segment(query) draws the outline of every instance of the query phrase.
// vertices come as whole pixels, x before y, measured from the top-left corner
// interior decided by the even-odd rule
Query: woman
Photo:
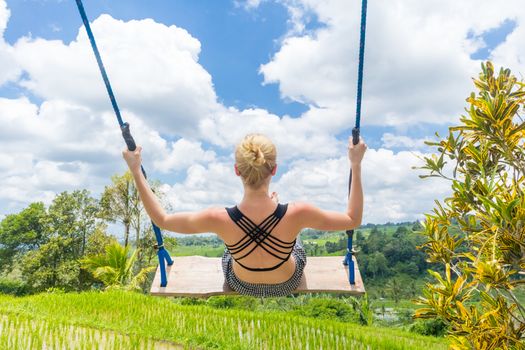
[[[352,173],[352,184],[346,213],[342,213],[322,210],[308,203],[297,202],[279,205],[276,192],[269,194],[270,180],[277,172],[276,148],[268,138],[259,134],[248,134],[236,148],[234,171],[241,178],[244,189],[244,196],[237,206],[230,208],[211,208],[198,212],[166,213],[150,188],[141,171],[141,146],[134,152],[126,150],[123,155],[135,180],[141,199],[148,214],[154,223],[162,229],[180,233],[198,233],[215,232],[225,243],[226,247],[223,259],[223,268],[226,281],[232,289],[242,294],[257,296],[281,296],[289,294],[298,286],[306,263],[306,255],[297,238],[300,231],[305,228],[324,230],[346,230],[358,227],[361,223],[363,208],[363,193],[361,181],[361,162],[367,147],[362,138],[356,146],[349,140],[348,152]],[[341,169],[346,173],[347,169]]]

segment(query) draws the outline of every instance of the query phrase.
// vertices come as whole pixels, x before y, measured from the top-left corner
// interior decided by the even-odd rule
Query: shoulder
[[[221,207],[211,207],[203,210],[199,212],[199,215],[204,218],[210,220],[223,220],[227,214],[225,208]]]
[[[319,208],[312,204],[307,202],[292,202],[288,203],[288,211],[289,215],[296,215],[298,216],[309,215],[318,211],[319,211]]]
[[[208,232],[213,232],[217,234],[222,237],[220,233],[224,231],[228,218],[228,216],[225,208],[221,207],[211,207],[200,211],[194,214],[195,221],[203,231]]]

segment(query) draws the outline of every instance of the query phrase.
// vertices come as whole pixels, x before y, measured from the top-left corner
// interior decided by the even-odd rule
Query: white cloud
[[[81,188],[87,188],[95,192],[100,191],[113,173],[122,173],[126,168],[120,152],[125,147],[113,117],[110,113],[98,114],[85,107],[77,106],[67,102],[56,100],[46,101],[39,108],[26,98],[12,99],[0,98],[0,125],[4,125],[0,132],[0,181],[4,184],[0,191],[0,206],[17,208],[24,203],[40,200],[49,201],[53,193]],[[144,147],[144,161],[149,169],[160,171],[179,170],[190,165],[214,160],[214,152],[203,150],[200,143],[183,139],[169,143],[156,132],[143,123],[141,119],[128,112],[129,119],[135,127],[133,133]]]
[[[210,113],[216,106],[216,96],[212,86],[211,77],[197,62],[201,44],[185,30],[174,26],[166,26],[149,19],[124,22],[102,14],[91,25],[119,103],[135,114],[145,116],[144,121],[150,126],[177,135],[189,134],[194,128],[197,121]],[[109,110],[111,107],[84,28],[80,28],[77,38],[68,45],[62,42],[42,39],[20,38],[14,47],[16,59],[30,77],[20,83],[39,96],[47,100],[56,99],[66,100],[76,104],[88,106],[95,111]]]
[[[423,142],[432,140],[429,138],[413,138],[406,136],[401,135],[397,135],[390,133],[384,133],[381,139],[382,143],[382,147],[389,148],[399,147],[411,149],[417,149],[428,148],[428,146]]]
[[[193,165],[188,168],[186,178],[183,182],[175,184],[171,186],[167,185],[163,186],[162,190],[171,206],[176,211],[200,210],[207,207],[212,206],[222,207],[232,205],[242,199],[243,188],[241,180],[234,174],[233,162],[224,161],[220,162],[210,163],[206,166],[200,165]]]
[[[499,66],[510,68],[512,72],[522,79],[525,79],[525,49],[523,45],[525,38],[525,11],[522,6],[521,11],[521,15],[517,17],[517,27],[513,32],[509,34],[505,42],[498,46],[491,54],[491,59]]]
[[[184,139],[179,139],[178,141],[172,142],[169,148],[169,152],[166,152],[154,161],[154,167],[160,171],[165,172],[176,170],[186,169],[190,166],[196,163],[207,163],[215,161],[215,151],[203,150],[201,142],[194,142]],[[166,146],[165,150],[168,150]]]
[[[10,11],[8,10],[7,5],[4,0],[3,0],[1,1],[0,2],[0,36],[4,37],[3,36],[4,32],[7,26],[8,20],[10,15]]]
[[[396,126],[420,123],[434,123],[438,124],[454,122],[462,111],[465,98],[472,89],[470,78],[479,71],[479,63],[469,57],[481,44],[474,39],[467,40],[468,32],[481,33],[497,26],[507,18],[515,18],[517,9],[522,7],[518,1],[510,1],[504,6],[491,2],[461,1],[439,1],[395,0],[386,2],[373,2],[369,3],[366,44],[363,113],[363,123],[367,125],[381,125]],[[282,96],[295,100],[336,109],[351,118],[355,96],[360,10],[360,2],[350,2],[343,0],[283,0],[295,15],[296,25],[272,60],[260,68],[266,83],[278,83]],[[313,31],[296,33],[312,12],[324,26]],[[520,46],[516,41],[513,46]]]
[[[301,118],[279,117],[261,109],[248,109],[241,111],[231,108],[223,110],[200,122],[200,130],[202,137],[222,147],[233,150],[233,146],[240,142],[245,134],[256,132],[265,134],[273,140],[279,150],[279,158],[283,160],[302,157],[313,158],[325,157],[334,153],[340,142],[325,129],[330,129],[331,124],[324,121],[330,118],[336,120],[341,117],[330,110],[312,109],[304,114]]]
[[[413,220],[422,217],[423,213],[430,210],[434,204],[434,199],[441,198],[450,193],[450,185],[445,182],[433,178],[422,181],[418,177],[419,171],[411,170],[412,166],[421,166],[421,161],[416,157],[423,155],[417,152],[413,153],[405,151],[396,153],[385,149],[369,149],[365,155],[362,166],[362,179],[365,198],[364,223],[379,223],[389,221],[397,222]],[[277,181],[275,187],[280,194],[280,199],[285,202],[298,200],[312,202],[323,208],[340,211],[346,208],[349,168],[349,163],[346,157],[340,157],[318,161],[298,161],[293,163],[290,170]]]

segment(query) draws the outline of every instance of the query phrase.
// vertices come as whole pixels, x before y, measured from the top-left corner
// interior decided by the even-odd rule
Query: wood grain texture
[[[211,258],[199,256],[189,256],[187,257],[174,257],[174,265],[167,267],[168,283],[167,287],[160,287],[160,270],[158,267],[150,292],[153,296],[165,296],[206,297],[216,295],[231,295],[238,294],[229,288],[224,279],[220,258]],[[299,286],[294,293],[340,293],[358,295],[364,294],[365,290],[355,257],[355,285],[350,285],[348,279],[348,267],[342,264],[344,257],[337,256],[335,257],[308,257],[302,280]]]

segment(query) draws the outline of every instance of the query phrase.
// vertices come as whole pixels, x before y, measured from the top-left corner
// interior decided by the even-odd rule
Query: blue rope
[[[353,139],[353,144],[355,145],[359,142],[360,126],[361,115],[362,93],[363,79],[364,57],[366,26],[367,0],[362,0],[361,16],[360,39],[358,69],[357,94],[356,103],[356,117],[355,126],[352,131]],[[346,233],[348,238],[347,243],[347,250],[343,264],[349,267],[349,283],[353,285],[355,282],[355,265],[353,259],[354,252],[353,249],[353,238],[354,230],[347,230]],[[349,182],[349,195],[350,193],[352,178],[352,174],[350,171]]]
[[[120,126],[124,125],[119,108],[114,95],[104,66],[97,46],[86,14],[81,0],[76,0],[77,6],[81,16],[90,42],[96,58],[103,79],[113,108]]]
[[[363,79],[364,57],[365,44],[366,24],[367,4],[367,0],[362,0],[361,18],[360,37],[359,57],[358,76],[357,90],[356,109],[356,121],[355,128],[360,129],[361,111],[362,93]]]
[[[101,74],[114,111],[118,122],[123,132],[123,136],[125,140],[129,150],[134,151],[136,147],[129,130],[129,124],[123,121],[122,117],[108,77],[98,49],[85,11],[81,0],[76,0],[77,6],[85,28],[98,64],[99,69]],[[165,287],[167,284],[166,265],[172,265],[173,261],[163,245],[162,232],[153,222],[151,222],[157,243],[157,252],[161,273],[161,287]],[[144,168],[140,166],[145,178],[147,177]]]

